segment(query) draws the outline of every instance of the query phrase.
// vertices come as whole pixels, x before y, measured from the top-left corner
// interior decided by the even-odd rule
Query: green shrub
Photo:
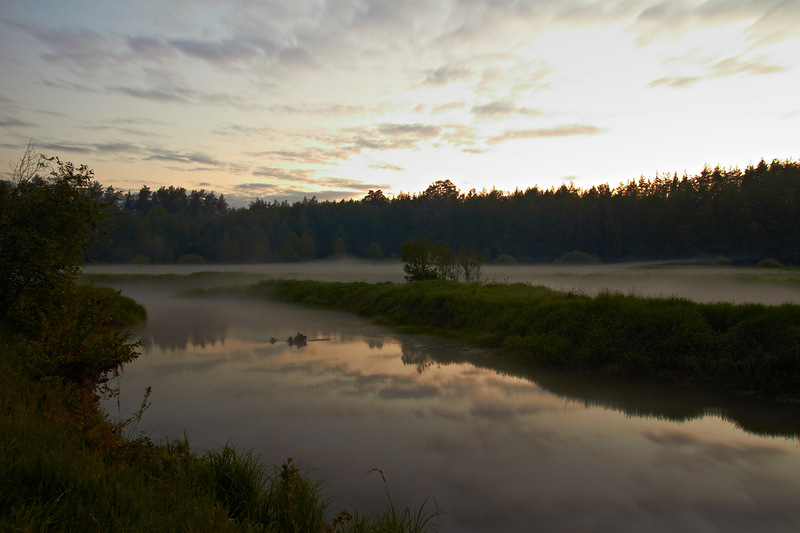
[[[781,268],[785,266],[782,263],[774,259],[768,258],[769,259],[764,259],[758,262],[756,266],[760,268]]]
[[[178,260],[177,264],[205,264],[206,260],[201,255],[194,253],[186,254],[181,256]]]
[[[507,254],[498,255],[493,261],[493,264],[500,265],[512,265],[518,263],[515,257],[511,255]]]

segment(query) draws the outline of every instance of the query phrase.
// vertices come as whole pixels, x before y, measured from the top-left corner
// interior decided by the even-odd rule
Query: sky
[[[165,0],[0,0],[0,171],[5,172],[19,160],[31,140],[41,152],[93,168],[96,181],[123,191],[171,186],[224,193],[230,206],[245,206],[256,198],[293,202],[313,195],[319,200],[359,199],[377,188],[390,196],[421,192],[435,180],[450,179],[462,192],[556,187],[571,183],[582,189],[675,173],[697,175],[706,165],[742,169],[763,159],[798,159],[800,143],[800,0],[295,0],[291,1]]]

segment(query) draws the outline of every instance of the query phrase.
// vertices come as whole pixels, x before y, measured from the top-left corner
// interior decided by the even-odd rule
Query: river
[[[800,516],[800,408],[795,404],[772,404],[691,389],[592,379],[516,365],[471,348],[438,339],[398,334],[351,314],[307,309],[273,302],[173,297],[163,285],[116,284],[147,307],[150,319],[133,331],[146,342],[139,359],[127,367],[119,381],[121,397],[104,405],[112,417],[127,417],[139,407],[146,386],[152,386],[151,405],[134,429],[156,439],[186,435],[197,450],[218,447],[229,441],[258,453],[267,464],[279,464],[289,456],[313,470],[313,476],[327,481],[326,493],[333,497],[333,511],[352,505],[363,512],[380,511],[388,504],[380,468],[395,505],[418,506],[433,497],[444,514],[437,519],[441,532],[533,531],[798,531]],[[797,296],[794,280],[714,278],[721,284],[740,282],[759,293],[792,302]],[[304,346],[289,345],[285,340],[299,331],[309,338]],[[304,275],[263,266],[262,274],[300,277]],[[387,277],[369,268],[354,278]],[[591,292],[595,287],[588,282],[575,290]],[[596,280],[598,272],[573,273]],[[697,283],[697,276],[687,276],[687,283]]]

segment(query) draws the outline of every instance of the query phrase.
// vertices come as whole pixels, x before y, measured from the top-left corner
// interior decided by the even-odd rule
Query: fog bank
[[[571,291],[593,296],[602,291],[608,291],[647,297],[678,297],[704,302],[759,303],[771,305],[786,303],[800,303],[800,271],[790,269],[696,266],[664,266],[637,263],[628,264],[572,266],[558,265],[484,265],[482,281],[490,283],[526,283],[545,286],[560,291]],[[297,263],[231,265],[87,265],[83,271],[87,273],[138,274],[171,274],[186,275],[197,272],[223,272],[247,274],[241,283],[254,283],[258,278],[307,279],[346,282],[358,281],[371,283],[386,282],[400,283],[405,281],[401,263],[389,261],[376,262],[352,260]],[[232,277],[226,283],[236,282]]]

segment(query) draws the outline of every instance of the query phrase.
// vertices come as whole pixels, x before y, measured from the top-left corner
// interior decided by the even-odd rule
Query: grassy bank
[[[80,532],[141,531],[396,532],[435,530],[436,502],[425,502],[418,508],[395,508],[390,498],[383,514],[361,514],[353,509],[332,509],[321,482],[289,458],[281,465],[267,465],[250,452],[231,445],[215,450],[192,450],[186,437],[156,444],[144,436],[127,434],[131,420],[110,420],[99,408],[98,386],[103,389],[103,374],[96,373],[108,365],[102,350],[121,328],[145,317],[144,308],[113,290],[91,286],[75,287],[74,308],[60,317],[68,323],[36,328],[36,335],[11,321],[0,323],[0,478],[0,531],[71,531]],[[90,321],[77,330],[68,318],[75,313]],[[95,311],[86,316],[88,307]]]
[[[240,293],[313,306],[355,312],[401,331],[445,335],[499,350],[504,356],[551,367],[572,369],[586,374],[646,377],[678,383],[707,383],[738,391],[767,396],[800,397],[800,305],[767,306],[756,304],[738,305],[726,303],[702,304],[683,299],[644,298],[608,292],[593,297],[522,284],[465,285],[437,280],[402,284],[335,283],[287,280],[269,280],[235,290]]]

